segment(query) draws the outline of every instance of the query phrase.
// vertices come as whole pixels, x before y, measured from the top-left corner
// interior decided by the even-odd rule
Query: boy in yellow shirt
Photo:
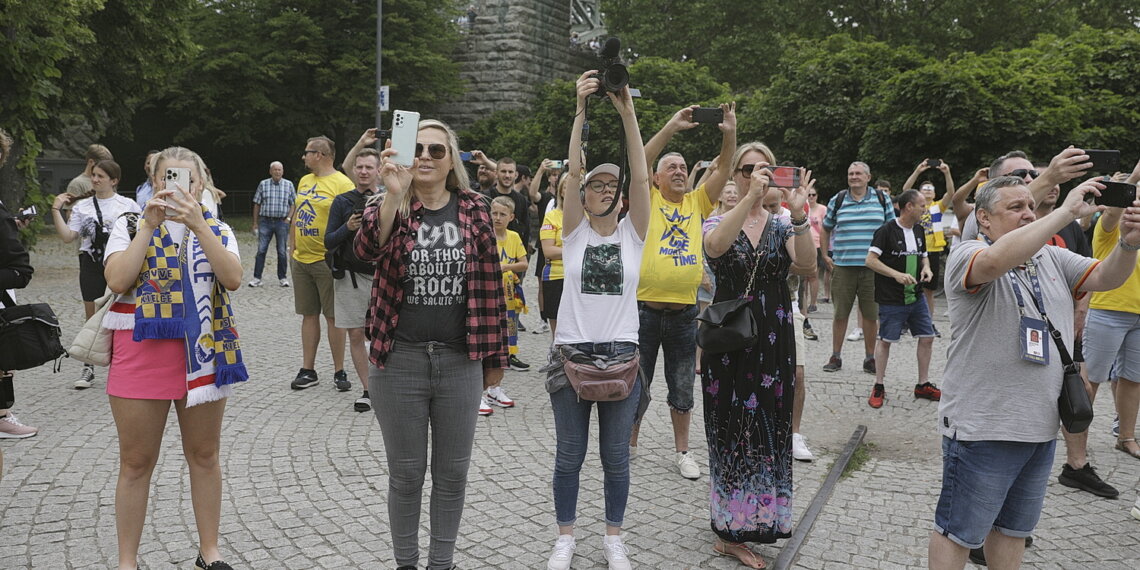
[[[496,196],[491,203],[491,216],[499,248],[507,315],[509,350],[509,365],[512,370],[527,370],[531,367],[518,358],[517,327],[518,314],[525,311],[525,304],[522,294],[520,275],[526,271],[528,264],[526,250],[518,233],[506,228],[514,218],[514,202],[508,196]],[[480,415],[489,415],[493,411],[489,404],[494,404],[505,408],[514,407],[514,402],[502,391],[501,384],[503,373],[502,369],[490,369],[485,377],[485,389],[480,408]]]

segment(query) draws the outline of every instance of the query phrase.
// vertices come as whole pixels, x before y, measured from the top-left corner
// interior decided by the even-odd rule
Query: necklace
[[[748,228],[752,228],[759,224],[761,220],[760,218],[749,218],[749,222],[747,226]]]

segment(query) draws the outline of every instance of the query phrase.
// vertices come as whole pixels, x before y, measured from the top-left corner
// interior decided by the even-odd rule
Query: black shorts
[[[540,244],[536,251],[534,276],[540,280],[542,276],[542,272],[546,263],[546,261],[543,250]]]
[[[932,279],[928,282],[921,283],[922,288],[930,290],[937,290],[940,285],[940,268],[941,252],[928,252],[927,255],[932,275]]]
[[[563,289],[564,279],[541,281],[543,297],[543,306],[540,315],[543,320],[557,320],[558,312]]]
[[[106,291],[107,285],[104,274],[104,265],[100,262],[95,261],[87,252],[79,252],[79,259],[80,268],[79,279],[82,300],[86,302],[92,302],[98,299],[104,295]]]

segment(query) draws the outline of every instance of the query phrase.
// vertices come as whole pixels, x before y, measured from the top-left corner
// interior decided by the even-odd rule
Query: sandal
[[[1115,449],[1119,450],[1135,458],[1140,459],[1140,445],[1138,445],[1138,449],[1134,451],[1128,449],[1127,445],[1128,443],[1137,444],[1137,440],[1134,438],[1126,438],[1124,439],[1119,439],[1115,446]]]
[[[744,543],[736,543],[728,542],[718,538],[714,544],[712,549],[715,554],[719,556],[735,556],[744,566],[755,569],[762,569],[766,567],[766,564],[761,556]]]

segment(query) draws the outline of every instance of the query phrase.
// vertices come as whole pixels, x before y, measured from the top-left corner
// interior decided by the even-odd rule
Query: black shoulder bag
[[[758,335],[758,327],[750,307],[754,283],[758,268],[766,254],[765,246],[771,225],[776,221],[771,216],[767,221],[759,242],[761,248],[757,253],[747,287],[740,298],[710,304],[696,318],[700,322],[697,334],[697,344],[706,352],[713,354],[732,352],[747,348],[756,344]]]
[[[8,371],[29,369],[57,359],[65,354],[61,341],[61,331],[58,319],[48,304],[40,303],[25,305],[17,305],[7,291],[0,290],[0,299],[5,307],[0,310],[0,370]]]

